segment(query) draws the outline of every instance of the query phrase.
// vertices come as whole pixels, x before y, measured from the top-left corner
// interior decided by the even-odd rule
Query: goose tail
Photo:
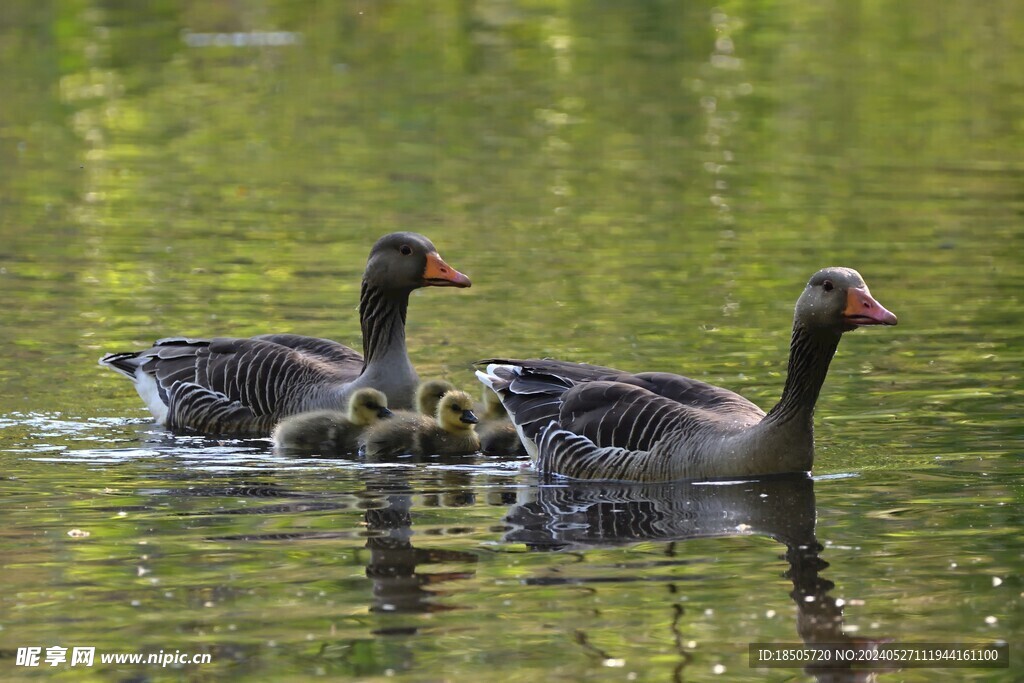
[[[496,393],[501,397],[503,392],[507,392],[508,389],[516,375],[521,372],[521,368],[511,365],[497,364],[493,363],[486,366],[485,370],[476,370],[475,375],[482,383]]]
[[[136,379],[136,371],[142,362],[139,357],[139,352],[119,352],[117,353],[109,353],[100,358],[98,362],[100,366],[108,367],[117,372],[135,381]]]

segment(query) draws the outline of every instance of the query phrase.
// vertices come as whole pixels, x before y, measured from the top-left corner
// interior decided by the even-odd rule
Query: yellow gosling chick
[[[417,451],[424,455],[434,454],[443,455],[463,455],[478,452],[480,448],[480,440],[475,430],[475,426],[479,421],[473,410],[473,400],[469,394],[461,391],[453,391],[445,394],[438,404],[435,423],[427,429],[423,429],[418,432],[416,438]]]
[[[369,456],[392,456],[416,453],[415,435],[419,430],[428,428],[432,424],[439,403],[444,394],[455,389],[453,385],[445,380],[435,379],[422,382],[418,387],[414,397],[416,411],[400,410],[394,411],[386,427],[382,427],[372,436],[368,434],[359,440],[357,447],[362,454]]]
[[[272,436],[275,449],[287,452],[313,453],[323,455],[337,455],[355,453],[358,447],[358,436],[368,427],[377,423],[383,418],[391,417],[392,413],[387,407],[387,398],[382,392],[371,388],[362,388],[352,394],[346,411],[321,410],[295,414],[286,418],[275,427]]]
[[[495,421],[481,426],[479,436],[481,444],[480,451],[486,455],[505,456],[522,456],[528,454],[513,424],[507,421]]]
[[[488,387],[484,387],[483,392],[482,412],[483,416],[479,428],[479,436],[481,444],[481,452],[487,455],[508,456],[519,456],[526,455],[526,450],[518,434],[497,394]]]
[[[415,399],[416,411],[421,414],[431,417],[435,416],[438,404],[443,396],[447,393],[455,390],[454,385],[447,381],[442,379],[433,379],[422,382],[419,386],[416,392]]]
[[[359,453],[369,458],[416,454],[416,435],[419,429],[428,428],[433,422],[429,417],[408,411],[403,411],[386,421],[382,421],[364,431],[358,440],[359,446]]]
[[[485,422],[501,420],[508,420],[508,414],[497,393],[485,386],[483,389],[482,400],[480,406],[481,416],[480,414],[481,422]]]
[[[473,453],[479,449],[479,441],[473,426],[479,421],[472,410],[472,398],[463,392],[453,391],[445,394],[439,403],[433,420],[426,416],[410,413],[397,416],[393,419],[381,422],[366,430],[360,439],[360,450],[368,457],[394,456],[406,454],[421,455],[436,454],[449,455]]]

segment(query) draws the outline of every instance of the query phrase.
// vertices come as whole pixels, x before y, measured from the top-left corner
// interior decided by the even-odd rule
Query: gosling
[[[514,425],[510,421],[508,414],[496,393],[488,387],[483,388],[483,401],[481,405],[482,418],[479,428],[479,436],[481,444],[481,452],[487,455],[510,456],[525,456],[527,452]]]
[[[355,453],[358,447],[358,438],[366,428],[392,416],[392,412],[387,408],[387,397],[381,392],[372,388],[363,388],[353,393],[349,401],[347,411],[321,410],[295,414],[278,423],[272,434],[274,447],[279,451],[326,455],[339,455]]]
[[[496,392],[487,387],[483,386],[482,401],[479,405],[479,409],[481,413],[481,421],[482,423],[509,419],[508,413]]]
[[[367,429],[359,440],[361,453],[369,457],[393,456],[405,454],[420,455],[463,455],[477,452],[481,444],[475,430],[478,419],[473,411],[473,401],[469,395],[460,391],[452,391],[445,394],[438,404],[434,421],[424,415],[406,414],[377,424]]]
[[[432,425],[441,398],[447,393],[456,389],[449,381],[438,379],[423,381],[418,387],[414,399],[416,411],[404,410],[393,411],[387,432],[390,440],[386,451],[376,452],[370,449],[369,455],[397,455],[416,452],[414,439],[418,426]],[[362,441],[358,441],[356,448],[363,455]]]
[[[394,411],[391,420],[391,424],[386,431],[386,443],[368,447],[364,439],[360,439],[358,446],[360,454],[374,456],[412,454],[416,451],[415,438],[418,429],[432,424],[437,411],[437,407],[443,395],[456,389],[452,384],[442,379],[434,379],[421,382],[414,395],[415,411],[405,410]]]
[[[455,387],[448,381],[441,379],[435,379],[422,382],[416,391],[415,400],[416,411],[421,414],[430,417],[436,416],[437,407],[442,397],[448,392],[455,391]]]

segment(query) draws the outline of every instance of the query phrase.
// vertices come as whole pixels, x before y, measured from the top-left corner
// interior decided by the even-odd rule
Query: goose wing
[[[520,378],[537,377],[557,380],[569,386],[594,381],[613,381],[637,386],[684,405],[709,410],[736,413],[738,417],[745,413],[758,420],[765,415],[764,411],[748,400],[729,390],[677,374],[661,372],[630,373],[607,367],[549,359],[514,360],[510,359],[489,359],[480,361],[476,364],[506,365],[521,368],[523,372]]]
[[[494,362],[477,376],[497,392],[528,449],[537,459],[538,470],[575,478],[616,480],[661,481],[682,478],[699,473],[703,467],[695,447],[705,438],[701,433],[722,428],[733,430],[759,421],[765,413],[735,393],[689,378],[667,373],[633,374],[602,367],[547,360]],[[686,459],[677,457],[682,451],[691,453]]]
[[[343,374],[355,377],[362,371],[364,360],[362,354],[347,346],[331,340],[292,334],[266,334],[255,336],[250,339],[271,342],[298,351],[308,356],[318,358],[330,364]]]
[[[624,382],[601,380],[578,385],[563,393],[558,417],[537,431],[538,470],[578,479],[647,481],[651,482],[676,480],[705,474],[704,461],[699,445],[707,436],[707,431],[719,418],[716,414],[701,407],[688,406],[635,385]]]
[[[517,429],[524,438],[536,444],[542,432],[550,425],[583,436],[601,447],[618,447],[630,449],[650,449],[673,428],[690,417],[692,410],[671,399],[656,394],[644,387],[614,379],[594,379],[577,383],[563,372],[557,375],[520,365],[491,364],[484,372],[478,372],[478,377],[499,395]],[[600,376],[617,376],[602,372]]]
[[[493,365],[517,367],[530,374],[555,378],[563,382],[571,384],[602,379],[617,375],[627,375],[623,371],[612,368],[582,363],[577,363],[552,359],[514,359],[493,358],[476,361],[475,365],[489,366]]]
[[[110,354],[102,359],[102,363],[136,379],[140,370],[153,381],[157,401],[166,409],[166,422],[169,427],[189,429],[212,434],[267,434],[277,419],[307,407],[304,402],[319,388],[352,381],[363,367],[355,362],[359,354],[333,341],[290,335],[268,335],[264,337],[199,339],[173,338],[159,340],[150,349],[135,353]]]
[[[637,386],[686,406],[719,413],[729,413],[739,417],[747,415],[756,421],[764,417],[765,412],[747,399],[729,390],[687,377],[675,374],[662,372],[645,372],[636,374],[621,373],[608,379]]]
[[[669,435],[692,435],[698,426],[692,410],[671,399],[660,396],[642,387],[615,381],[595,381],[575,386],[563,395],[556,424],[563,429],[586,438],[599,447],[611,447],[632,450],[650,451]]]

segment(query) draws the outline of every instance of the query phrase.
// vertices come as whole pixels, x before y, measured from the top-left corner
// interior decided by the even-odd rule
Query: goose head
[[[348,420],[354,424],[364,426],[372,425],[381,419],[389,417],[393,414],[387,407],[387,397],[381,392],[372,388],[362,388],[353,393],[348,403]]]
[[[455,433],[473,430],[478,419],[473,410],[473,400],[469,394],[461,391],[450,391],[444,395],[438,405],[436,415],[438,425],[446,431]]]
[[[368,258],[364,281],[368,284],[381,289],[410,291],[417,288],[430,286],[463,288],[471,285],[469,278],[450,266],[441,258],[432,242],[424,236],[413,232],[397,232],[382,237],[374,245]]]
[[[830,331],[839,334],[867,325],[897,325],[897,317],[872,297],[862,277],[856,270],[840,267],[829,267],[814,273],[796,304],[795,313],[796,322],[810,331]]]
[[[455,390],[455,388],[449,381],[438,379],[422,382],[418,388],[416,394],[416,404],[417,412],[425,415],[432,416],[436,414],[437,407],[442,397],[447,393]]]

